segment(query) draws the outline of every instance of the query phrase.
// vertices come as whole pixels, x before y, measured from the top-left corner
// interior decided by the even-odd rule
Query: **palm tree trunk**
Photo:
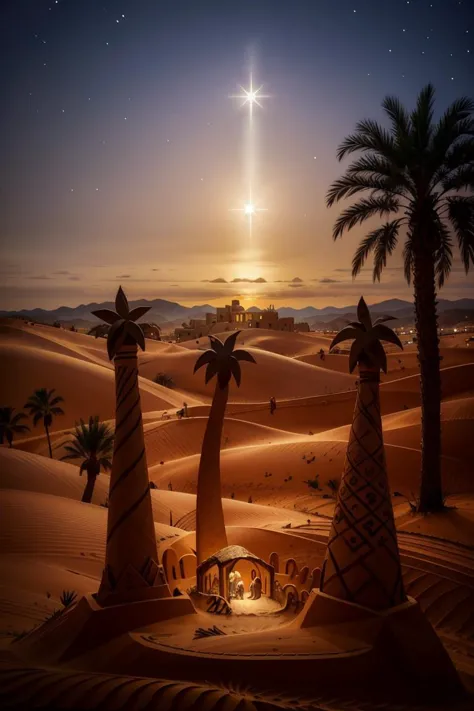
[[[403,603],[406,599],[402,578],[401,567],[390,490],[387,475],[379,399],[379,371],[360,367],[360,380],[345,461],[321,576],[320,590],[333,597],[376,610],[384,610]]]
[[[85,503],[91,503],[95,485],[97,476],[97,474],[91,469],[86,471],[87,475],[87,480],[86,484],[81,501]]]
[[[52,451],[50,436],[48,425],[46,423],[44,424],[47,438],[49,452],[50,458],[53,458]]]
[[[110,481],[105,569],[98,594],[100,604],[112,604],[120,600],[143,599],[143,595],[149,596],[154,593],[148,589],[160,583],[158,572],[158,560],[144,439],[141,407],[138,381],[137,344],[120,346],[114,360],[116,392],[116,419],[114,449]]]
[[[432,254],[415,254],[414,269],[415,318],[420,369],[421,409],[421,483],[418,510],[424,513],[444,510],[441,471],[441,386],[439,344],[437,325],[435,276]]]
[[[196,538],[197,566],[216,552],[228,545],[225,528],[221,494],[220,463],[220,450],[225,411],[228,398],[228,386],[221,388],[217,380],[210,412],[204,436],[198,473],[196,509]]]

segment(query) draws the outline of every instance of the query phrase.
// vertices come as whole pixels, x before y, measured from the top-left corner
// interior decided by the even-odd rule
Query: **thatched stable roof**
[[[206,570],[215,565],[216,565],[220,568],[224,566],[228,563],[234,560],[241,559],[254,560],[268,569],[272,567],[271,565],[246,549],[241,546],[233,545],[222,549],[201,563],[198,568],[201,571]]]

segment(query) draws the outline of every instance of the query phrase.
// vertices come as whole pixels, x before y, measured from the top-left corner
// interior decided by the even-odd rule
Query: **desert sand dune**
[[[278,398],[301,397],[309,395],[316,395],[347,390],[354,387],[355,377],[341,373],[329,373],[325,370],[278,355],[257,349],[250,349],[259,366],[246,363],[242,363],[242,383],[239,389],[233,383],[230,387],[230,401],[252,402],[259,401],[268,401],[271,396]],[[194,365],[201,352],[197,350],[184,350],[178,353],[154,355],[148,353],[140,354],[140,374],[152,380],[158,372],[163,371],[172,377],[178,390],[194,394],[199,398],[211,398],[215,384],[211,382],[205,386],[203,373],[193,374]]]
[[[386,382],[405,377],[410,375],[419,374],[419,370],[418,355],[415,349],[399,352],[387,353],[388,371],[386,375],[382,373],[381,378],[382,382]],[[326,354],[323,361],[317,353],[307,355],[299,356],[296,359],[307,363],[339,372],[348,373],[348,355],[344,355]],[[448,348],[444,347],[440,349],[441,361],[441,368],[445,368],[474,362],[474,349],[464,347],[454,348]]]
[[[153,419],[148,412],[148,420],[144,422],[144,431],[148,465],[152,466],[164,461],[168,461],[200,452],[207,419],[206,416],[177,419],[174,409],[170,407],[169,412],[173,419],[163,419],[160,411]],[[298,439],[298,434],[233,418],[225,418],[222,441],[223,448],[261,443],[270,443],[287,439]],[[15,441],[15,449],[50,457],[45,434]],[[71,439],[70,429],[55,431],[52,436],[53,458],[60,459],[66,452],[64,447]],[[116,422],[111,419],[108,424],[113,428]]]
[[[277,399],[277,408],[274,414],[270,415],[268,402],[230,402],[227,408],[227,415],[241,419],[296,433],[306,434],[310,432],[315,434],[351,423],[355,401],[355,390],[317,396]],[[395,382],[383,383],[381,387],[381,410],[384,415],[420,406],[419,375],[411,375]],[[474,392],[474,364],[469,363],[444,369],[441,374],[443,399],[449,399],[463,397]],[[205,416],[209,410],[207,404],[190,408],[190,413],[194,416]]]
[[[207,422],[207,417],[192,417],[179,420],[162,421],[146,423],[144,427],[148,466],[158,465],[162,461],[169,461],[199,453],[201,449],[204,433]],[[277,441],[299,439],[299,435],[277,429],[233,418],[225,418],[222,439],[222,449],[228,449],[234,447],[276,442]]]
[[[222,451],[221,466],[223,496],[230,497],[233,493],[236,499],[247,500],[251,494],[253,502],[277,506],[292,507],[297,499],[299,508],[312,503],[312,490],[305,482],[319,475],[319,483],[322,488],[332,479],[339,480],[343,467],[346,445],[344,440],[326,440],[309,438],[305,441],[280,443],[237,448]],[[386,449],[389,477],[392,489],[408,494],[417,488],[420,465],[420,449],[387,443]],[[173,489],[195,494],[199,455],[195,455],[150,468],[150,476],[162,489],[172,481]],[[474,490],[474,486],[468,462],[464,466],[461,460],[443,457],[442,467],[446,490],[453,494]]]
[[[270,329],[251,329],[242,329],[238,338],[236,347],[254,348],[290,357],[298,357],[313,353],[322,347],[327,353],[332,339],[318,334],[295,333],[279,331],[274,331]],[[186,341],[181,344],[184,348],[195,349],[205,349],[209,347],[209,339],[207,335],[196,340]],[[229,336],[232,331],[217,331],[211,335],[214,335],[223,341]]]
[[[114,371],[110,366],[91,363],[84,360],[43,349],[3,343],[0,346],[0,388],[5,403],[21,410],[24,404],[33,391],[41,387],[54,388],[65,400],[63,407],[65,415],[54,419],[53,429],[63,429],[72,425],[80,418],[88,419],[91,414],[98,414],[104,421],[115,416],[115,398]],[[163,410],[169,407],[179,407],[182,403],[182,396],[173,391],[140,378],[140,385],[143,410]],[[40,434],[39,425],[31,434]]]
[[[0,480],[0,491],[33,492],[70,499],[80,502],[85,484],[84,476],[79,477],[79,468],[72,464],[57,461],[33,454],[0,447],[0,469],[2,473]],[[178,491],[169,491],[166,484],[162,490],[151,490],[154,519],[157,524],[169,524],[171,511],[173,518],[173,524],[177,526],[182,519],[183,530],[193,530],[195,518],[195,495]],[[307,516],[298,512],[288,512],[269,507],[254,505],[225,498],[224,505],[226,524],[230,526],[240,524],[245,521],[252,525],[266,526],[278,521],[291,521],[295,523],[306,522]],[[110,479],[107,474],[102,474],[97,478],[93,498],[93,504],[100,505],[106,501]]]
[[[472,460],[472,454],[466,444],[474,439],[474,397],[467,397],[441,402],[442,438],[442,446],[443,456],[459,461],[466,469]],[[421,408],[418,407],[383,416],[384,440],[386,444],[391,444],[414,449],[419,449],[421,440]],[[315,436],[317,440],[348,440],[350,431],[350,424],[342,427],[325,431]]]

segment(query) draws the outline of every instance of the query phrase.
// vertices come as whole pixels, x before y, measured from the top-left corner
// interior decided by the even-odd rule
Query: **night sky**
[[[73,305],[111,298],[120,282],[132,298],[165,298],[185,304],[222,303],[239,296],[245,305],[346,305],[363,293],[369,303],[386,298],[410,298],[399,268],[400,254],[394,257],[380,284],[372,285],[368,269],[354,283],[350,275],[351,257],[359,238],[371,228],[370,223],[333,244],[330,229],[342,206],[326,209],[325,190],[345,168],[336,161],[336,147],[362,117],[383,120],[380,104],[386,94],[396,94],[411,109],[419,91],[430,80],[437,89],[437,116],[457,97],[474,94],[474,0],[218,0],[116,0],[2,0],[3,83],[2,139],[0,309]],[[246,203],[245,136],[248,108],[229,96],[248,86],[250,69],[256,85],[268,96],[254,111],[256,177],[252,188],[254,204],[267,209],[254,215],[252,239],[244,212],[232,211]],[[457,264],[441,296],[451,299],[474,295],[472,274],[467,278]]]

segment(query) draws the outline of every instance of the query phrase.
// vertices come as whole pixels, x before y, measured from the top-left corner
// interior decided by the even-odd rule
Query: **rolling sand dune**
[[[149,466],[195,454],[200,453],[205,429],[207,422],[207,417],[193,417],[180,420],[172,420],[145,424],[145,442]],[[235,447],[298,439],[300,436],[293,433],[237,419],[229,419],[225,418],[222,439],[222,448],[227,449]]]
[[[62,590],[74,590],[81,594],[96,591],[102,571],[105,553],[106,509],[65,498],[31,491],[4,489],[2,493],[2,515],[0,521],[0,570],[2,584],[0,588],[0,630],[15,629],[20,625],[42,620],[47,612],[51,612]],[[174,538],[182,533],[165,524],[154,524],[158,542]],[[51,600],[47,597],[46,592],[51,592]]]
[[[4,448],[0,448],[0,467],[2,474],[0,481],[0,492],[11,490],[44,494],[70,499],[80,502],[85,484],[85,478],[79,476],[79,467],[68,463],[56,461],[34,454]],[[164,490],[151,490],[154,518],[156,524],[168,524],[172,513],[174,525],[190,531],[193,527],[195,519],[195,495],[178,491],[169,491],[165,486]],[[225,523],[230,526],[240,524],[244,521],[251,525],[265,526],[277,521],[300,523],[306,521],[306,516],[297,512],[282,511],[274,508],[249,504],[246,502],[224,499]],[[96,482],[92,503],[98,505],[105,502],[108,492],[109,476],[101,473]]]
[[[346,446],[346,441],[315,440],[308,437],[307,441],[280,443],[230,449],[222,452],[221,465],[223,495],[246,501],[250,495],[254,502],[275,506],[306,508],[313,506],[314,494],[305,482],[319,475],[319,483],[322,488],[332,479],[339,480],[343,468]],[[416,449],[387,443],[386,449],[388,472],[392,489],[409,495],[417,486],[420,467],[420,451]],[[162,489],[171,481],[174,489],[195,494],[199,455],[151,467],[150,476]],[[442,466],[446,490],[452,493],[474,491],[474,482],[470,473],[470,466],[458,460],[443,457]]]
[[[321,348],[328,350],[332,339],[314,333],[310,334],[275,331],[268,329],[245,329],[239,334],[236,347],[254,348],[290,357],[299,357],[313,353]],[[184,348],[195,349],[205,349],[209,347],[209,338],[206,336],[199,339],[181,343]],[[230,335],[231,331],[217,331],[212,334],[224,341]]]
[[[382,382],[386,382],[412,375],[419,374],[419,366],[417,350],[407,350],[409,351],[387,353],[388,371],[386,375],[382,373],[381,378]],[[348,372],[348,355],[342,355],[326,354],[324,361],[320,359],[320,356],[316,353],[306,355],[298,356],[297,360],[331,370],[346,373]],[[468,363],[474,363],[474,349],[466,348],[441,348],[440,352],[442,359],[441,364],[441,368],[445,368],[457,365],[462,365]]]
[[[267,400],[272,396],[279,398],[298,397],[336,392],[353,388],[355,377],[341,373],[331,373],[317,367],[308,365],[286,357],[255,349],[249,349],[259,366],[242,362],[242,383],[239,389],[233,383],[230,387],[230,401],[238,401],[251,402]],[[204,382],[204,373],[201,371],[194,375],[193,369],[200,352],[199,350],[184,350],[178,353],[154,355],[146,353],[140,355],[140,374],[152,380],[158,372],[163,371],[172,376],[178,390],[194,394],[199,398],[211,399],[215,385],[212,381],[206,386]]]
[[[93,364],[77,358],[42,349],[2,343],[0,347],[0,389],[3,395],[3,401],[16,408],[21,409],[29,396],[38,388],[53,388],[65,399],[64,410],[66,414],[55,419],[53,429],[63,429],[72,425],[81,417],[86,419],[92,414],[99,414],[104,421],[115,416],[115,399],[114,372],[110,366]],[[140,378],[142,405],[144,410],[162,410],[182,405],[182,396],[173,391]],[[33,433],[40,433],[39,425]]]
[[[155,419],[144,422],[145,443],[147,455],[147,461],[149,466],[191,455],[200,452],[207,418],[201,417],[186,418],[179,420],[175,417],[169,420],[163,420],[159,412]],[[232,418],[225,418],[222,440],[222,447],[226,448],[279,441],[289,439],[298,439],[299,435],[246,421]],[[16,449],[49,457],[46,435],[15,441]],[[71,440],[70,429],[53,433],[52,439],[53,457],[58,460],[66,453],[64,446]],[[108,422],[112,428],[116,422],[112,420]],[[170,414],[175,412],[170,408]]]
[[[281,566],[288,557],[311,570],[322,563],[335,502],[327,482],[340,479],[355,399],[355,377],[347,375],[347,356],[328,356],[321,362],[316,351],[328,348],[330,339],[318,335],[247,331],[238,338],[251,350],[259,365],[243,364],[242,389],[232,387],[223,432],[221,461],[223,506],[229,544],[242,545],[265,559],[278,550]],[[49,459],[41,426],[12,449],[0,447],[0,638],[29,629],[61,606],[61,592],[72,589],[80,596],[97,590],[103,565],[107,512],[108,474],[98,476],[92,504],[80,503],[86,479],[79,476],[79,466]],[[474,351],[451,343],[442,350],[443,485],[452,509],[438,515],[416,516],[403,496],[393,499],[406,591],[417,599],[461,670],[472,675],[473,589],[474,483],[470,442],[474,439]],[[147,341],[147,351],[140,355],[142,409],[150,480],[158,485],[151,493],[159,556],[172,547],[179,556],[195,549],[196,481],[201,446],[214,385],[204,386],[204,373],[192,374],[198,353],[195,341],[180,345]],[[64,397],[65,416],[55,420],[52,437],[58,459],[74,420],[97,413],[112,424],[115,411],[114,373],[106,353],[104,340],[49,327],[1,324],[0,385],[6,404],[20,408],[35,388],[50,387]],[[32,694],[28,683],[16,688],[15,672],[2,672],[0,660],[0,704],[3,685],[15,691],[16,701],[47,705],[51,690],[68,705],[79,700],[91,708],[101,698],[109,708],[182,708],[262,709],[279,708],[279,703],[210,687],[146,679],[62,672],[61,679],[37,675],[39,685]],[[420,463],[420,402],[417,351],[409,349],[400,356],[405,369],[401,371],[397,354],[389,354],[390,372],[380,388],[388,471],[392,490],[408,496],[418,490]],[[170,390],[150,382],[159,371],[172,375],[176,385]],[[233,644],[229,637],[196,643],[201,649]],[[173,415],[186,399],[191,417],[177,421]],[[238,622],[238,632],[248,631],[256,621]],[[268,398],[275,395],[278,409],[270,416]],[[341,708],[337,703],[323,706],[334,711]],[[199,340],[201,349],[208,346],[208,338]],[[165,409],[173,419],[161,419]]]
[[[445,401],[441,403],[442,436],[442,447],[443,455],[454,460],[458,460],[464,469],[471,464],[472,454],[466,446],[466,442],[474,441],[474,397],[468,397]],[[384,443],[414,449],[419,449],[421,440],[421,407],[412,409],[383,416]],[[317,435],[315,439],[328,440],[348,441],[351,425],[325,431]]]

